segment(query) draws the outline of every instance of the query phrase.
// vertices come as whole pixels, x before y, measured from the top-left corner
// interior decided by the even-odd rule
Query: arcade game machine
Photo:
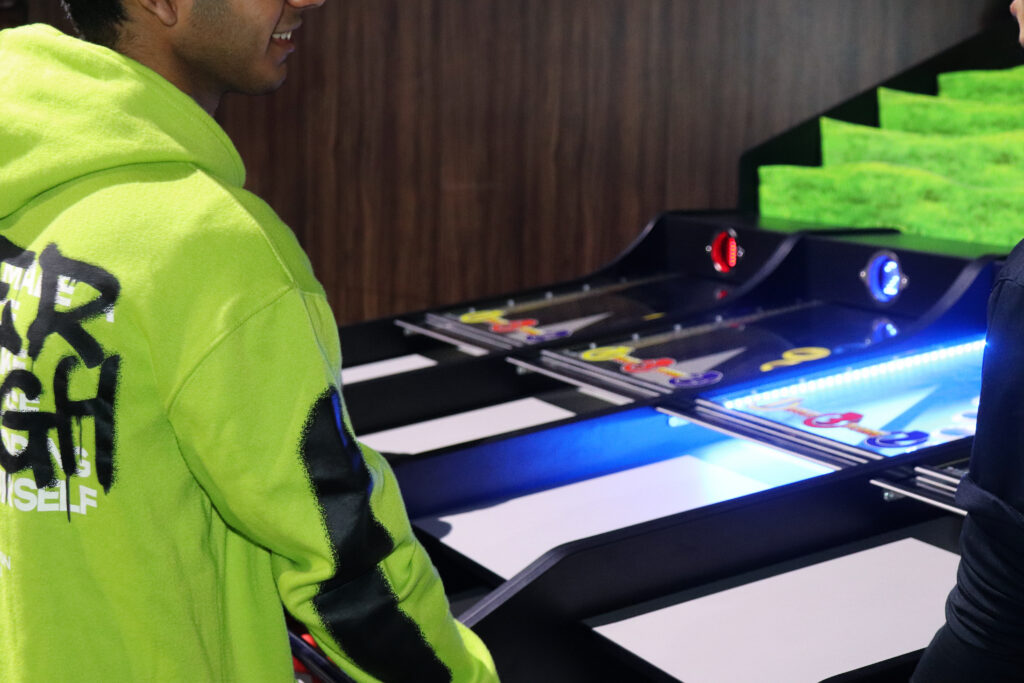
[[[905,245],[879,247],[878,235],[857,239],[803,238],[800,250],[819,255],[860,247],[855,276],[840,278],[842,258],[806,259],[808,280],[831,274],[874,299],[868,306],[850,300],[846,284],[781,310],[761,311],[691,329],[662,320],[643,324],[634,332],[512,355],[519,366],[609,387],[630,399],[626,406],[591,417],[438,450],[396,463],[418,527],[432,551],[461,559],[463,569],[496,587],[460,615],[491,645],[504,680],[815,680],[922,647],[942,621],[942,605],[955,573],[957,518],[906,499],[885,496],[869,484],[892,474],[956,462],[968,452],[984,341],[984,299],[996,265],[989,260],[961,259],[960,270],[932,279],[938,269]],[[921,82],[949,68],[991,67],[990,36],[952,50],[894,80]],[[814,344],[815,329],[841,335],[847,322],[858,340]],[[865,336],[851,309],[858,309],[875,334]],[[790,146],[772,141],[764,147],[788,150],[779,161],[793,161]],[[759,148],[746,156],[771,164],[772,155]],[[786,135],[806,138],[811,123]],[[925,291],[929,306],[909,307]],[[913,666],[906,656],[893,666]]]
[[[685,402],[671,397],[664,406],[687,427],[694,422],[838,468],[833,472],[628,526],[560,546],[544,555],[465,612],[462,618],[486,638],[514,680],[531,677],[511,634],[529,625],[543,635],[531,643],[537,660],[561,669],[561,680],[588,680],[594,669],[558,656],[567,645],[627,680],[816,680],[835,675],[837,681],[907,680],[918,653],[942,622],[945,597],[955,580],[959,520],[950,495],[964,470],[978,398],[985,329],[959,328],[944,336],[927,335],[868,352],[850,361],[789,369],[770,379],[712,388]],[[938,72],[1020,64],[1016,35],[980,36],[889,82],[888,86],[912,84],[934,91]],[[746,155],[746,164],[790,163],[809,150],[797,148],[820,129],[814,121]],[[853,99],[828,114],[861,111],[873,94]],[[634,493],[622,507],[648,505]],[[642,492],[655,498],[667,492],[647,487]],[[913,499],[927,499],[940,505],[929,508]],[[984,296],[973,304],[984,314]],[[573,620],[587,625],[573,631]],[[889,489],[885,496],[872,483]]]
[[[638,393],[669,385],[657,370],[677,368],[710,347],[725,355],[718,371],[692,373],[693,384],[619,411],[401,463],[396,467],[415,523],[441,566],[456,557],[479,575],[489,572],[504,582],[462,615],[486,638],[513,681],[538,675],[531,662],[544,661],[543,667],[567,666],[558,680],[587,680],[594,672],[577,672],[557,653],[588,651],[564,629],[552,635],[537,624],[586,618],[693,581],[783,561],[803,553],[930,518],[929,511],[889,508],[866,482],[891,460],[911,462],[940,453],[963,452],[971,432],[970,414],[979,384],[985,301],[995,267],[991,260],[966,261],[952,284],[933,293],[936,303],[921,316],[924,325],[908,324],[897,301],[909,306],[912,276],[935,263],[924,255],[895,278],[908,284],[905,300],[896,291],[883,322],[912,332],[875,343],[806,346],[788,357],[778,352],[779,337],[837,333],[880,310],[830,301],[831,314],[819,318],[817,305],[684,337],[669,331],[677,356],[674,364],[648,363],[649,386],[637,386]],[[570,358],[596,349],[609,379],[618,382],[624,353],[637,365],[659,356],[609,345],[560,352]],[[871,295],[856,271],[834,262],[821,272],[866,299]],[[834,240],[807,237],[808,255],[839,250]],[[531,630],[534,659],[523,657],[524,630]],[[747,336],[751,350],[727,345]],[[918,280],[919,296],[928,287]],[[825,390],[843,386],[845,394]]]

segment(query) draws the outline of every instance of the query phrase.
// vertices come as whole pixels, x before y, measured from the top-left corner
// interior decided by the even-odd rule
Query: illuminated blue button
[[[888,303],[892,301],[900,294],[907,284],[907,279],[901,268],[898,258],[893,252],[883,251],[873,255],[865,268],[861,273],[861,277],[867,287],[872,298],[881,303]]]

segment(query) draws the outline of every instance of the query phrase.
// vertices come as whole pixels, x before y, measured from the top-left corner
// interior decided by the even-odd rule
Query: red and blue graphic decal
[[[861,424],[865,416],[860,413],[851,411],[841,412],[818,412],[802,407],[803,399],[799,397],[793,397],[777,403],[753,405],[754,409],[760,411],[772,411],[781,410],[803,418],[802,425],[818,430],[837,429],[846,429],[868,437],[865,443],[876,448],[909,448],[921,445],[930,439],[930,433],[922,430],[910,430],[888,431],[872,429]]]
[[[680,371],[674,368],[677,362],[675,359],[667,357],[644,359],[633,356],[634,348],[627,346],[607,346],[587,350],[581,354],[582,360],[589,362],[613,362],[619,364],[621,372],[632,375],[641,375],[647,373],[656,373],[667,376],[670,385],[682,388],[695,388],[711,385],[720,382],[724,375],[720,371],[712,370],[699,373],[689,373]]]
[[[506,311],[498,309],[466,312],[459,317],[459,322],[471,325],[484,325],[488,331],[501,335],[507,335],[520,334],[527,343],[537,344],[567,338],[571,336],[576,329],[587,324],[585,319],[581,325],[580,321],[570,321],[561,323],[561,328],[549,326],[541,327],[538,320],[534,318],[509,319],[505,317]],[[594,321],[606,316],[593,316]]]

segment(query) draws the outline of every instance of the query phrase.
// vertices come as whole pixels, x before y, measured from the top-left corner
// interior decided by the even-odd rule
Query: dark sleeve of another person
[[[925,653],[912,680],[916,683],[1024,681],[1024,283],[1024,242],[1010,256],[990,299],[988,343],[985,355],[978,421],[969,474],[958,489],[957,503],[968,512],[960,539],[961,557],[956,584],[946,603],[946,625],[939,631]]]

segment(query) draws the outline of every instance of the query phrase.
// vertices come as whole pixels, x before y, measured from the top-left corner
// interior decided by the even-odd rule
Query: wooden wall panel
[[[291,76],[279,93],[265,98],[228,97],[219,116],[248,164],[250,188],[265,198],[297,232],[327,290],[340,322],[349,322],[578,276],[616,256],[658,211],[670,208],[728,208],[736,204],[738,156],[746,149],[997,21],[1010,21],[1004,0],[475,0],[329,0],[322,9],[309,13],[290,62]],[[56,0],[30,0],[29,19],[60,22]]]
[[[0,29],[22,25],[28,21],[28,11],[27,0],[0,0]]]
[[[521,237],[527,258],[518,277],[532,284],[558,280],[590,269],[614,255],[642,228],[645,221],[665,206],[670,119],[671,71],[668,25],[670,2],[638,2],[619,0],[594,4],[586,1],[550,3],[531,1],[527,44],[531,47],[526,105],[527,133],[523,142],[529,152],[522,171],[529,178],[523,202],[526,212]]]

